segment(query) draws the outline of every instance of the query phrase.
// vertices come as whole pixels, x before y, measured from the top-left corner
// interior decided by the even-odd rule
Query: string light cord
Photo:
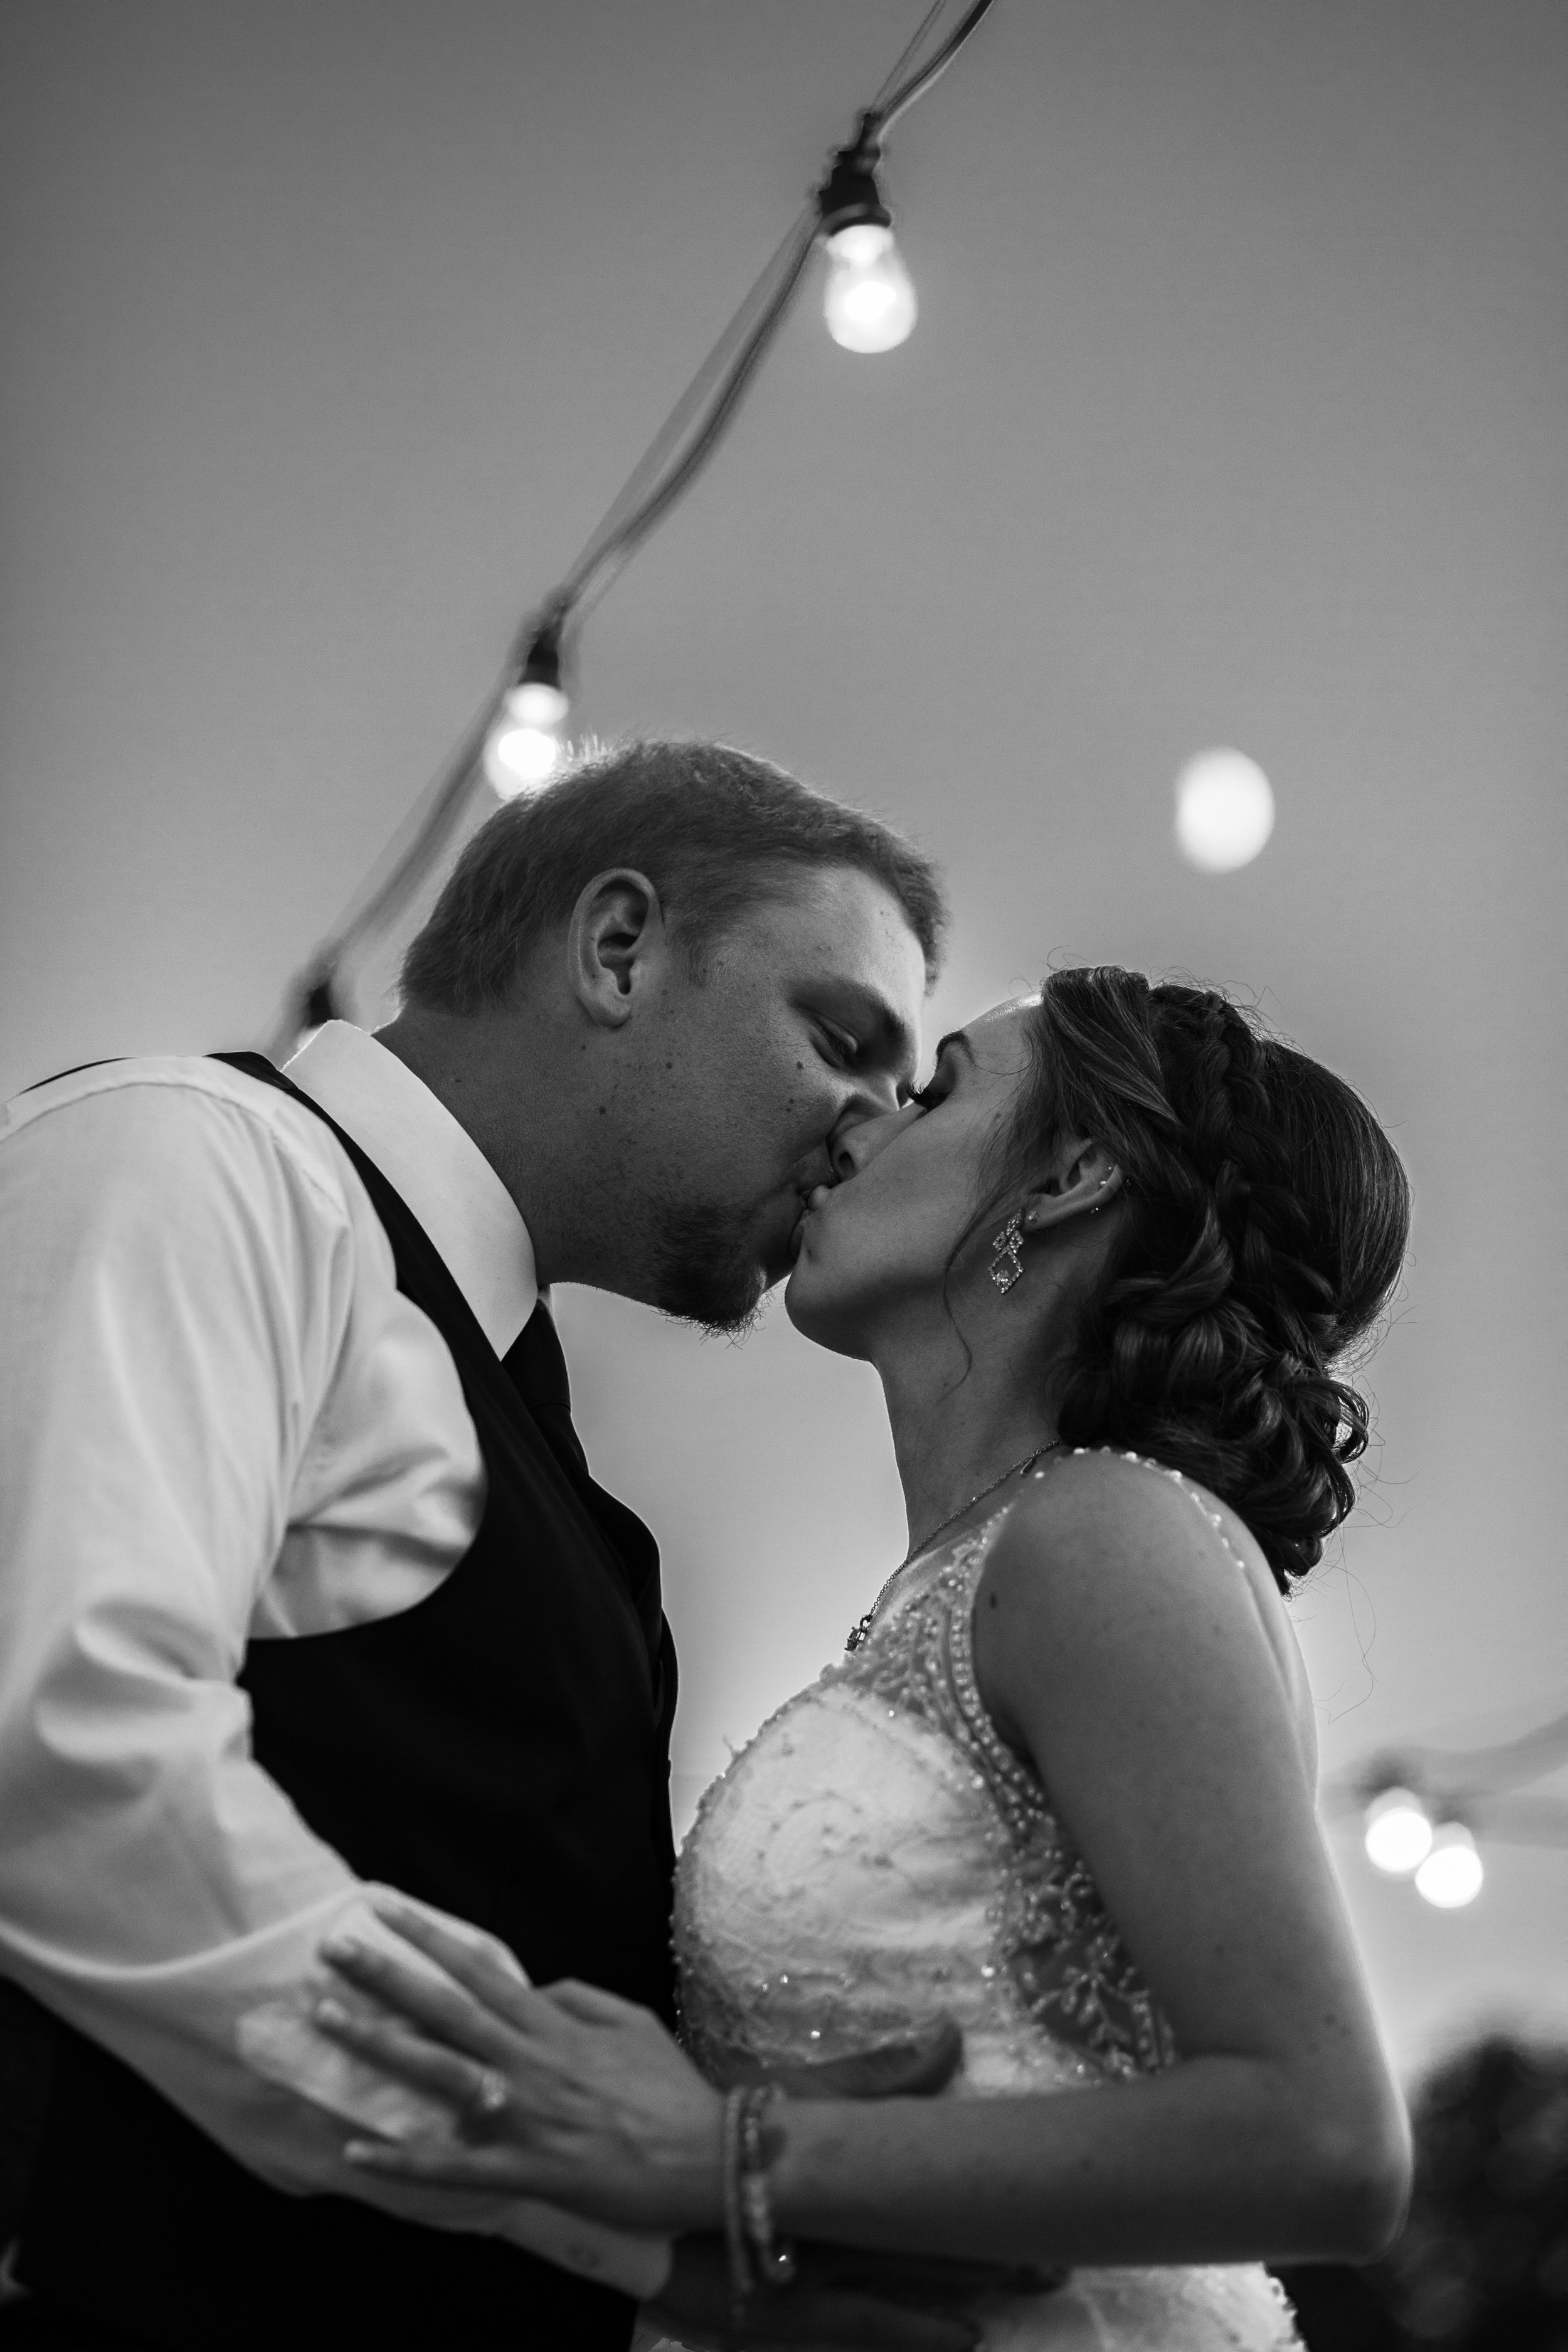
[[[994,0],[974,0],[943,44],[928,62],[900,85],[890,89],[887,83],[870,110],[882,134],[942,75],[992,6]],[[944,3],[933,7],[888,80],[892,84],[911,54],[916,54],[929,26],[942,15]]]
[[[412,811],[358,896],[292,985],[288,1013],[264,1049],[275,1062],[283,1062],[295,1048],[302,1033],[341,1014],[345,1009],[337,980],[342,966],[352,955],[363,953],[395,920],[458,825],[481,771],[484,747],[513,675],[511,665],[455,751]]]
[[[936,0],[868,109],[859,116],[854,141],[833,152],[828,173],[770,258],[560,584],[520,628],[506,666],[473,724],[422,796],[368,880],[290,988],[287,1013],[266,1049],[276,1061],[287,1058],[302,1031],[342,1012],[340,971],[394,925],[447,845],[484,772],[485,750],[511,695],[532,681],[559,689],[570,626],[584,620],[713,456],[777,336],[818,241],[846,218],[888,219],[875,189],[874,172],[888,128],[943,73],[994,1],[974,0],[925,63],[907,71],[947,11],[950,0]]]
[[[1568,1801],[1549,1794],[1519,1794],[1528,1783],[1543,1780],[1568,1764],[1568,1713],[1567,1709],[1511,1738],[1468,1748],[1433,1744],[1414,1744],[1379,1755],[1334,1777],[1322,1789],[1326,1810],[1340,1815],[1361,1814],[1392,1790],[1419,1805],[1431,1818],[1459,1820],[1500,1844],[1568,1846]]]
[[[568,617],[584,617],[717,445],[784,313],[816,238],[816,207],[795,224],[558,591],[524,624],[494,688],[461,741],[413,811],[373,875],[294,986],[290,1013],[268,1047],[274,1058],[286,1057],[300,1032],[340,1013],[336,973],[352,954],[363,953],[396,919],[457,827],[480,777],[484,750],[509,693],[542,639],[559,646]],[[661,481],[658,471],[696,425],[690,443]]]
[[[1431,1800],[1433,1811],[1444,1820],[1459,1820],[1489,1843],[1568,1849],[1568,1801],[1532,1796],[1497,1797],[1483,1791],[1463,1790]],[[1361,1818],[1365,1811],[1362,1801],[1352,1790],[1325,1791],[1325,1808],[1342,1819]]]
[[[1496,1789],[1539,1778],[1568,1761],[1568,1709],[1526,1733],[1479,1748],[1457,1751],[1440,1748],[1418,1748],[1410,1752],[1419,1769],[1438,1779],[1461,1775],[1469,1784]]]
[[[1544,1796],[1496,1793],[1462,1785],[1439,1791],[1424,1786],[1419,1794],[1432,1816],[1461,1821],[1490,1843],[1532,1846],[1568,1847],[1568,1801]],[[1367,1813],[1365,1784],[1325,1787],[1322,1797],[1324,1811],[1339,1820],[1360,1820]]]
[[[919,54],[932,27],[948,11],[952,0],[933,0],[931,5],[889,70],[872,102],[873,110],[883,107],[899,87],[912,61]]]
[[[815,201],[798,218],[710,355],[551,603],[562,616],[587,614],[715,451],[784,320],[816,243],[819,221]]]
[[[400,830],[372,877],[292,987],[290,1007],[267,1049],[273,1059],[287,1058],[301,1032],[342,1013],[337,974],[351,956],[363,955],[395,921],[458,826],[482,774],[483,751],[510,690],[543,645],[559,659],[567,622],[584,619],[717,447],[785,315],[816,239],[818,215],[815,200],[782,242],[558,590],[523,624],[497,683],[465,736]]]
[[[1382,1783],[1416,1781],[1445,1792],[1460,1789],[1486,1795],[1543,1777],[1568,1762],[1568,1709],[1525,1732],[1477,1748],[1460,1748],[1431,1743],[1412,1743],[1340,1776],[1332,1784],[1335,1790],[1363,1800],[1367,1792]]]

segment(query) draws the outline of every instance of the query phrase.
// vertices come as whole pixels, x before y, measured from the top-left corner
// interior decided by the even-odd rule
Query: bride
[[[933,1082],[899,1112],[853,1131],[840,1183],[815,1193],[800,1227],[787,1311],[809,1339],[874,1364],[883,1382],[913,1541],[879,1593],[858,1593],[847,1657],[778,1712],[707,1794],[679,1862],[675,1925],[684,2009],[680,2045],[648,2013],[581,1985],[534,1990],[423,1918],[393,1920],[455,1983],[355,1946],[332,1954],[341,1975],[409,2022],[325,2012],[342,2040],[464,2116],[462,2137],[350,2151],[384,2173],[540,2198],[641,2233],[727,2232],[733,2305],[726,2341],[769,2340],[769,2301],[800,2240],[1024,2266],[1016,2289],[983,2296],[969,2315],[993,2352],[1092,2345],[1120,2352],[1262,2352],[1297,2340],[1263,2260],[1368,2259],[1398,2226],[1409,2170],[1405,2122],[1313,1814],[1313,1709],[1284,1601],[1352,1507],[1367,1409],[1335,1370],[1369,1338],[1399,1274],[1409,1224],[1409,1187],[1388,1139],[1352,1089],[1213,993],[1104,968],[1057,971],[1037,998],[995,1010],[942,1043]],[[816,2096],[837,2059],[922,2032],[931,2077],[887,2098]]]

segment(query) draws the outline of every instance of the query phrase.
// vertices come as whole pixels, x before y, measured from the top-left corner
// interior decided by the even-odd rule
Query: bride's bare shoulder
[[[1084,1448],[1058,1456],[1026,1483],[1008,1516],[992,1555],[999,1566],[1025,1571],[1047,1559],[1059,1570],[1076,1559],[1095,1574],[1136,1573],[1153,1558],[1235,1567],[1253,1559],[1268,1573],[1261,1549],[1243,1521],[1205,1486],[1149,1457],[1110,1448]]]
[[[1018,1675],[1070,1674],[1081,1683],[1097,1658],[1119,1682],[1143,1659],[1147,1668],[1179,1681],[1184,1669],[1204,1682],[1215,1672],[1256,1671],[1259,1643],[1270,1658],[1310,1769],[1313,1739],[1310,1698],[1294,1633],[1261,1548],[1241,1518],[1206,1487],[1143,1456],[1096,1448],[1061,1456],[1019,1495],[991,1550],[976,1601],[976,1654],[983,1677],[1014,1700]]]

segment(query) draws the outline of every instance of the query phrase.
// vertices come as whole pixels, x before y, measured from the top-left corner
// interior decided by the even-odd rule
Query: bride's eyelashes
[[[926,1111],[933,1110],[952,1094],[955,1076],[950,1066],[950,1055],[944,1051],[931,1078],[923,1087],[911,1089],[905,1099]]]

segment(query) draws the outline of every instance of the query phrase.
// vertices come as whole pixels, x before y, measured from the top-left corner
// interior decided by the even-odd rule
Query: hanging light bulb
[[[829,175],[817,192],[818,216],[829,262],[824,311],[830,334],[842,348],[860,353],[877,353],[894,348],[908,337],[918,315],[915,291],[892,235],[892,216],[882,197],[875,171],[881,153],[876,117],[862,115],[854,142],[836,152]]]
[[[1484,1867],[1469,1830],[1455,1821],[1440,1824],[1432,1836],[1430,1850],[1415,1873],[1415,1890],[1435,1908],[1458,1908],[1469,1904],[1479,1894],[1484,1879]]]
[[[569,711],[569,699],[562,686],[559,623],[541,626],[530,644],[518,681],[504,696],[500,711],[485,746],[484,763],[487,778],[500,799],[509,799],[544,782],[558,764],[562,750],[559,730]]]
[[[1423,1863],[1434,1844],[1433,1826],[1418,1797],[1406,1788],[1395,1787],[1383,1790],[1368,1806],[1364,1832],[1364,1846],[1368,1858],[1378,1870],[1392,1875],[1408,1875]]]
[[[512,689],[506,698],[502,713],[485,747],[485,769],[489,782],[501,798],[511,798],[523,790],[545,781],[560,759],[561,745],[557,729],[568,708],[565,696],[556,689],[527,684]]]
[[[858,353],[877,353],[894,348],[908,337],[918,315],[915,290],[897,248],[890,226],[859,221],[837,231],[826,241],[830,267],[825,296],[825,314],[829,331],[841,347]]]

